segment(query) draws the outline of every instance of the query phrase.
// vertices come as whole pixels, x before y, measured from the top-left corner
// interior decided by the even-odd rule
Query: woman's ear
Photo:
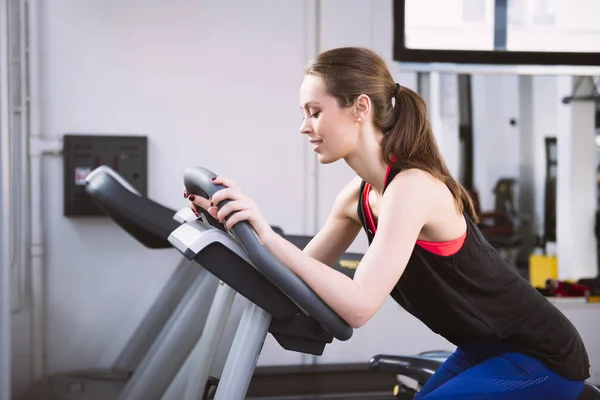
[[[371,100],[367,95],[362,94],[357,97],[355,103],[355,107],[356,117],[362,120],[366,120],[369,115],[370,115],[372,107]]]

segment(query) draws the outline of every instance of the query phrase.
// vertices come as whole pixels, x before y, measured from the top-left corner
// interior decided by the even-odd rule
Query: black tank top
[[[462,248],[452,256],[440,256],[416,245],[404,272],[391,293],[393,299],[433,331],[459,347],[481,340],[498,340],[510,349],[536,358],[560,375],[574,380],[584,380],[590,377],[588,355],[579,333],[566,317],[512,268],[486,240],[469,217],[464,213],[467,224],[467,234]],[[362,181],[358,204],[358,214],[370,244],[375,235],[368,229],[363,200],[363,196],[366,184]],[[384,192],[393,178],[399,171],[390,171],[385,182]]]

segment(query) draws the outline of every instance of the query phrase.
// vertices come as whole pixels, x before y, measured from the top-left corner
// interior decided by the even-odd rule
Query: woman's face
[[[319,162],[325,164],[334,162],[345,157],[354,150],[357,141],[359,127],[356,116],[352,113],[351,108],[345,109],[341,108],[335,98],[327,93],[324,82],[319,77],[312,75],[306,75],[300,88],[300,106],[304,114],[303,122],[300,129],[301,133],[306,134],[314,150],[318,155]]]

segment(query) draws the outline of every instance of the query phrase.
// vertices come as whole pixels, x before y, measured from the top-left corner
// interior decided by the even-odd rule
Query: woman
[[[321,163],[326,164],[342,159],[358,174],[339,194],[324,226],[304,250],[300,250],[273,231],[254,203],[228,179],[219,176],[214,182],[228,187],[214,195],[211,201],[189,194],[190,202],[207,210],[229,229],[241,220],[248,221],[269,250],[300,277],[334,310],[355,329],[362,326],[373,316],[389,295],[431,329],[458,346],[456,351],[418,394],[417,399],[483,399],[494,393],[493,399],[576,399],[589,375],[588,356],[578,332],[562,314],[514,271],[485,240],[476,227],[477,219],[469,194],[451,176],[439,151],[428,121],[425,103],[416,93],[395,83],[384,61],[371,51],[361,48],[339,48],[322,53],[307,66],[300,92],[301,107],[305,117],[300,130],[309,140]],[[366,232],[370,245],[352,279],[329,267],[347,249],[362,228]],[[225,199],[233,200],[219,210],[215,207]]]

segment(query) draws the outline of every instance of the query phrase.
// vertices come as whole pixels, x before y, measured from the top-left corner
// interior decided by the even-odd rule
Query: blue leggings
[[[516,400],[577,400],[583,389],[584,381],[574,381],[560,376],[536,359],[520,353],[501,351],[497,348],[486,346],[476,350],[459,348],[448,358],[440,368],[417,394],[414,400],[453,400],[457,399],[470,400],[490,399],[497,400],[511,399]]]

